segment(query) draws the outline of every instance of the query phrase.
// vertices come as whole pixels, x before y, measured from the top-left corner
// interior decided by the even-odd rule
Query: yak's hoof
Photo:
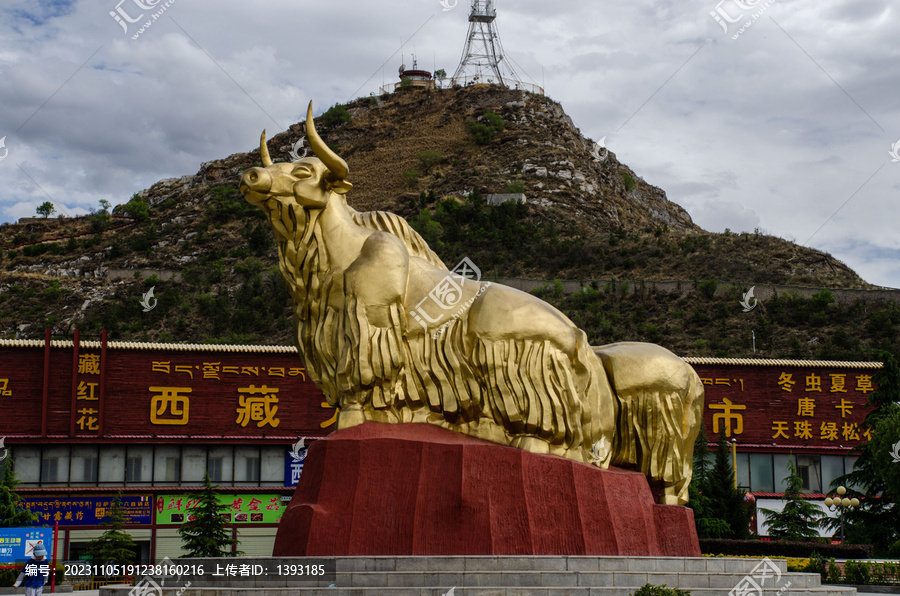
[[[532,453],[542,454],[546,454],[550,452],[549,445],[546,441],[532,436],[516,436],[509,445]]]
[[[348,407],[343,407],[339,410],[336,425],[337,430],[341,430],[362,424],[366,421],[365,415],[361,407],[346,406]]]

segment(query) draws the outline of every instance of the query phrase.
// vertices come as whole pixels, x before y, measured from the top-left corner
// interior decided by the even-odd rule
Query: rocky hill
[[[851,270],[829,255],[762,234],[711,234],[698,228],[684,209],[668,200],[664,192],[582,136],[559,104],[544,96],[479,85],[473,88],[407,92],[361,99],[329,110],[316,121],[323,138],[347,160],[354,188],[347,199],[357,210],[386,209],[405,216],[448,264],[468,255],[487,276],[582,280],[583,287],[608,287],[608,280],[631,280],[632,292],[640,280],[684,280],[698,291],[702,282],[715,284],[710,299],[723,299],[756,283],[805,285],[820,288],[871,288]],[[107,328],[113,338],[156,341],[290,343],[290,300],[275,269],[275,247],[261,214],[244,202],[236,187],[243,170],[259,164],[259,148],[202,164],[197,174],[164,180],[140,192],[111,216],[102,212],[80,218],[24,221],[0,226],[0,337],[38,338],[48,326],[60,337],[75,328],[91,331]],[[302,122],[267,142],[274,161],[286,161],[304,135]],[[680,336],[669,340],[670,347],[707,354],[712,349]],[[490,205],[490,194],[515,194],[521,201]],[[140,299],[152,287],[158,304],[146,313]],[[591,341],[602,344],[611,334],[598,328]],[[647,338],[647,333],[635,328],[633,339]]]

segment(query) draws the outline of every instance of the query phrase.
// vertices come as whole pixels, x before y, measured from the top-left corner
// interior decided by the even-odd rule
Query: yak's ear
[[[329,186],[332,191],[336,193],[341,195],[346,194],[352,189],[352,184],[344,180],[337,180],[333,181],[329,181]]]

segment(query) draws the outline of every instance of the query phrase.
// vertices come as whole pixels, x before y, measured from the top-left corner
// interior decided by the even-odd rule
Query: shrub
[[[871,569],[870,564],[864,561],[848,560],[844,566],[844,583],[856,585],[863,585],[871,583]]]
[[[149,219],[149,206],[142,198],[135,194],[123,207],[123,211],[137,221],[142,222]]]
[[[754,556],[811,557],[815,552],[820,556],[836,557],[843,559],[867,559],[873,556],[873,545],[832,544],[812,542],[771,541],[716,539],[700,539],[700,545],[702,553],[712,553],[730,556],[750,555]]]
[[[335,127],[350,121],[351,117],[345,106],[336,104],[328,109],[320,118],[320,125],[326,129]]]
[[[707,280],[700,283],[698,287],[700,294],[704,297],[709,300],[713,299],[714,296],[717,289],[717,281],[713,280]]]
[[[420,175],[418,171],[413,170],[411,171],[403,172],[402,177],[405,183],[411,188],[415,188],[418,184]]]
[[[91,231],[96,233],[104,230],[111,225],[111,218],[109,214],[105,212],[101,212],[93,215],[90,217]]]
[[[443,159],[442,154],[436,151],[429,150],[425,151],[416,152],[416,157],[422,169],[426,174],[430,171],[432,167],[441,163]]]
[[[525,186],[524,182],[520,181],[512,181],[507,183],[505,189],[504,193],[525,193]]]
[[[658,586],[648,583],[634,592],[632,596],[690,596],[690,592],[676,588],[667,588],[665,584]]]
[[[636,185],[634,178],[628,173],[624,173],[622,176],[623,182],[625,186],[627,191],[632,191],[635,189]]]
[[[842,576],[841,569],[836,563],[834,558],[830,558],[827,565],[826,578],[826,583],[837,584],[841,582]]]
[[[486,109],[483,114],[481,122],[469,120],[466,124],[469,131],[473,136],[476,144],[481,145],[488,144],[494,138],[496,134],[504,130],[505,124],[501,116],[491,111]]]

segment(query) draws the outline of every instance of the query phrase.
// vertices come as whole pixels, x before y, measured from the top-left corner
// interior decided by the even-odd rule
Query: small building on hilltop
[[[403,89],[436,89],[435,82],[431,72],[418,69],[417,62],[414,56],[412,69],[407,69],[405,64],[401,65],[399,69],[399,75],[400,81],[393,85],[393,89],[389,86],[385,86],[380,89],[381,94],[399,91]]]

